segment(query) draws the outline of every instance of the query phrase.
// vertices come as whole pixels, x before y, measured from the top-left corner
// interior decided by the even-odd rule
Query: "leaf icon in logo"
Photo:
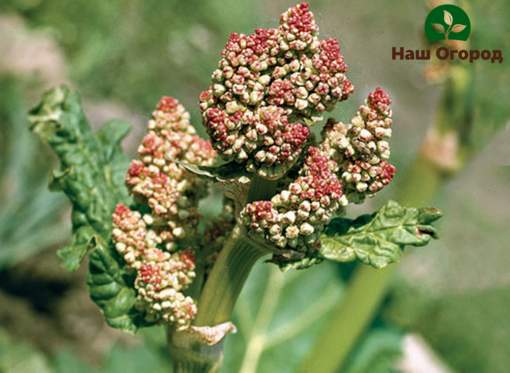
[[[453,23],[453,17],[451,13],[446,10],[443,10],[444,22],[449,26],[451,26]]]
[[[457,24],[453,25],[453,26],[451,30],[451,32],[456,33],[458,33],[462,31],[466,28],[466,26],[461,24]]]
[[[433,23],[432,26],[435,30],[439,32],[444,34],[445,33],[445,29],[443,25],[438,23]]]

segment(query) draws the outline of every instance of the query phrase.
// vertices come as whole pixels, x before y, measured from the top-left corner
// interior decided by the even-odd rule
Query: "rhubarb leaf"
[[[389,201],[384,207],[374,214],[361,216],[356,219],[336,218],[329,224],[321,238],[321,244],[320,253],[324,258],[340,262],[347,262],[357,259],[376,268],[382,268],[391,263],[398,261],[405,246],[424,246],[433,238],[437,238],[436,229],[430,224],[441,217],[440,211],[433,208],[410,208],[404,207],[393,201]]]
[[[116,328],[133,331],[144,325],[143,316],[135,307],[136,295],[132,285],[132,276],[124,272],[122,259],[117,255],[111,241],[111,215],[116,204],[120,202],[129,203],[129,196],[122,178],[129,164],[121,149],[120,143],[129,130],[129,125],[119,121],[110,121],[94,135],[83,113],[78,95],[65,87],[59,87],[48,92],[44,95],[40,104],[30,112],[32,130],[53,149],[60,161],[61,166],[59,170],[54,172],[50,186],[52,190],[62,191],[69,199],[73,207],[72,218],[73,232],[71,244],[57,252],[66,268],[76,270],[85,256],[90,252],[88,283],[91,297],[101,309],[109,325]]]

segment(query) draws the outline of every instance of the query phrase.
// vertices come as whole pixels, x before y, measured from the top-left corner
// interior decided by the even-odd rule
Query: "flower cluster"
[[[309,147],[307,156],[297,178],[289,184],[288,188],[275,195],[270,201],[256,201],[248,204],[241,213],[241,219],[251,232],[261,235],[265,239],[275,244],[279,249],[280,260],[310,257],[320,248],[320,234],[338,209],[347,203],[342,191],[342,186],[335,173],[339,166],[317,147]],[[285,258],[286,254],[293,257]]]
[[[267,178],[280,178],[299,157],[310,134],[308,126],[317,120],[324,111],[332,109],[335,103],[346,99],[354,88],[345,75],[347,69],[337,41],[333,39],[319,40],[317,26],[307,4],[303,3],[287,10],[281,17],[279,27],[272,29],[257,29],[254,34],[248,35],[233,33],[222,52],[218,68],[213,73],[211,86],[200,95],[201,107],[204,122],[216,150],[226,159],[245,164],[248,170]]]
[[[135,287],[139,299],[149,318],[156,321],[161,320],[171,323],[176,323],[178,328],[186,328],[197,312],[193,299],[183,295],[182,290],[188,286],[195,276],[195,261],[191,250],[184,250],[172,254],[159,248],[165,243],[168,237],[161,233],[158,227],[150,227],[154,220],[150,214],[143,215],[137,211],[133,211],[123,204],[118,204],[113,215],[113,227],[112,236],[117,252],[122,255],[128,267],[136,271]]]
[[[147,211],[145,205],[149,207],[149,212],[144,214],[119,203],[113,215],[113,227],[112,238],[118,253],[122,255],[127,266],[136,272],[135,287],[141,304],[144,308],[148,318],[154,321],[163,321],[176,324],[178,328],[187,328],[197,311],[196,306],[193,299],[184,295],[183,291],[191,282],[195,276],[195,260],[193,250],[189,248],[185,239],[196,234],[198,221],[197,205],[199,201],[207,192],[207,186],[203,180],[184,169],[180,162],[198,165],[209,165],[215,156],[211,144],[197,136],[189,121],[189,115],[178,101],[170,97],[164,97],[160,101],[148,124],[148,132],[138,149],[140,159],[132,161],[126,176],[126,183],[137,203],[134,207],[141,211]]]
[[[390,105],[391,101],[388,95],[381,88],[377,88],[374,92],[370,93],[364,105],[360,106],[356,115],[349,124],[331,121],[325,126],[323,133],[324,142],[321,147],[328,155],[338,163],[345,192],[350,202],[359,203],[363,201],[367,195],[372,195],[380,190],[391,181],[396,171],[395,167],[388,162],[390,151],[388,140],[391,136],[391,126],[392,122]]]
[[[321,234],[334,216],[342,213],[347,203],[357,203],[378,191],[391,181],[396,169],[388,162],[392,120],[389,97],[380,87],[372,92],[349,124],[329,120],[324,128],[320,144],[312,138],[309,126],[336,103],[347,98],[354,88],[345,75],[346,69],[337,40],[319,40],[317,26],[307,4],[301,4],[286,11],[281,17],[279,27],[274,29],[257,29],[253,35],[232,34],[222,53],[218,69],[213,73],[211,86],[199,96],[203,120],[213,144],[198,137],[189,121],[189,115],[176,99],[165,97],[161,99],[148,124],[148,132],[138,149],[139,159],[132,161],[126,177],[126,183],[136,202],[130,209],[120,203],[113,214],[113,242],[126,263],[136,274],[134,284],[142,307],[150,320],[174,323],[179,329],[188,327],[197,311],[194,300],[183,293],[195,276],[195,248],[200,256],[200,275],[207,277],[229,234],[238,222],[255,236],[273,246],[273,262],[285,267],[301,268],[320,261]],[[202,243],[192,239],[198,235],[198,201],[207,194],[206,181],[193,173],[193,168],[184,168],[183,163],[199,166],[212,166],[217,151],[226,160],[238,162],[249,172],[255,173],[276,189],[275,196],[266,200],[250,200],[251,191],[257,184],[230,195],[225,187],[225,195],[234,200],[225,200],[223,213],[204,227]],[[230,181],[237,189],[240,183]]]
[[[318,147],[312,146],[308,148],[307,156],[297,178],[289,184],[287,188],[274,196],[270,201],[256,201],[248,204],[241,213],[242,221],[250,232],[257,234],[278,247],[279,251],[273,256],[273,260],[281,265],[298,261],[307,258],[313,258],[320,245],[320,235],[333,216],[342,212],[341,207],[350,203],[359,203],[368,195],[376,193],[391,181],[395,172],[395,167],[387,162],[390,152],[387,140],[391,135],[391,121],[390,97],[379,87],[374,92],[370,93],[364,105],[360,107],[356,115],[348,125],[330,120],[323,130],[323,141]]]
[[[198,137],[189,121],[189,115],[176,99],[169,97],[163,97],[148,124],[149,130],[138,149],[140,160],[133,160],[126,176],[126,182],[132,193],[150,207],[156,219],[163,221],[168,225],[168,234],[171,235],[170,240],[183,239],[196,223],[197,215],[196,207],[199,199],[206,195],[206,185],[203,180],[191,174],[180,166],[179,162],[185,162],[189,164],[206,165],[211,163],[215,155],[210,143]]]

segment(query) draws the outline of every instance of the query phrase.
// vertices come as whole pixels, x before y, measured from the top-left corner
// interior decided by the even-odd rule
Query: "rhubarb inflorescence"
[[[258,29],[251,35],[232,33],[222,53],[218,68],[212,73],[212,85],[200,95],[200,104],[205,125],[215,148],[223,157],[244,164],[248,170],[266,178],[279,178],[297,161],[310,135],[309,126],[317,122],[324,111],[331,110],[336,103],[345,99],[353,92],[353,86],[346,76],[347,67],[341,54],[338,42],[333,39],[319,40],[317,26],[307,4],[299,4],[282,14],[279,27],[274,29]]]
[[[213,72],[211,85],[199,97],[204,124],[213,143],[207,142],[196,136],[186,111],[174,98],[166,97],[160,101],[148,126],[149,130],[138,150],[140,159],[132,162],[125,181],[137,203],[133,211],[122,205],[117,206],[114,216],[113,242],[128,265],[137,271],[135,286],[141,301],[148,309],[147,316],[175,323],[182,328],[189,325],[197,310],[194,300],[182,294],[194,277],[194,256],[205,256],[185,239],[197,235],[198,200],[206,194],[206,181],[182,165],[212,166],[216,154],[225,162],[230,162],[263,179],[281,181],[275,195],[265,200],[249,201],[239,213],[239,223],[245,227],[247,233],[273,249],[271,261],[283,268],[302,268],[321,261],[321,236],[333,217],[341,215],[349,202],[357,203],[380,190],[391,181],[396,168],[388,162],[390,151],[387,140],[391,135],[391,99],[380,87],[374,90],[349,124],[329,120],[322,133],[322,143],[312,139],[309,127],[322,119],[322,113],[332,109],[336,103],[345,100],[354,90],[346,75],[347,69],[337,41],[333,39],[319,40],[317,26],[307,4],[300,4],[282,14],[279,27],[274,29],[258,29],[251,35],[232,33],[222,53],[218,68]],[[214,243],[226,239],[223,228],[232,229],[236,219],[233,215],[230,220],[218,219],[205,232],[211,246],[219,246],[204,259],[210,267],[222,247]]]
[[[148,123],[148,131],[138,149],[138,158],[125,168],[117,145],[108,145],[108,135],[117,144],[127,132],[111,126],[94,136],[88,128],[76,97],[61,88],[49,93],[31,115],[35,128],[53,147],[61,159],[63,171],[58,176],[59,186],[73,202],[75,234],[72,245],[60,254],[72,269],[91,250],[90,281],[91,296],[102,309],[110,325],[132,330],[141,326],[163,323],[175,332],[202,333],[216,334],[233,327],[216,329],[207,322],[219,324],[228,321],[236,298],[252,265],[261,255],[272,254],[270,261],[285,269],[306,267],[328,258],[340,262],[358,259],[379,268],[397,260],[405,245],[424,245],[436,234],[430,223],[439,217],[438,211],[404,208],[392,201],[378,213],[352,221],[341,217],[349,204],[362,202],[388,185],[395,175],[395,167],[389,163],[392,116],[389,95],[380,87],[371,92],[349,124],[327,119],[319,139],[312,135],[311,126],[321,125],[324,113],[350,96],[354,88],[346,75],[347,69],[337,41],[333,39],[319,40],[317,24],[306,3],[291,8],[281,15],[279,28],[258,29],[251,35],[232,33],[222,53],[218,68],[213,72],[211,85],[200,95],[200,109],[210,142],[197,136],[186,111],[176,99],[167,96],[161,99]],[[209,194],[211,184],[216,182],[225,187],[222,214],[200,225],[199,201]],[[124,185],[119,181],[118,168],[125,172]],[[177,346],[180,351],[187,344],[180,341]]]

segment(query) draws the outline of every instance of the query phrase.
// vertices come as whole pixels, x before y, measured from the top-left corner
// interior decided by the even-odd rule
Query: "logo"
[[[391,55],[392,60],[408,61],[421,60],[430,60],[434,57],[440,60],[456,61],[473,63],[480,60],[495,63],[502,63],[504,59],[502,49],[467,49],[468,43],[439,43],[442,41],[465,41],[469,38],[471,31],[471,24],[470,19],[466,12],[461,8],[455,5],[449,4],[443,4],[432,9],[429,13],[425,21],[424,28],[424,32],[432,47],[425,49],[407,48],[403,46],[392,46]]]
[[[470,35],[471,29],[471,25],[469,17],[463,9],[455,5],[445,4],[432,9],[428,15],[425,22],[425,34],[430,42],[434,42],[442,40],[457,40],[466,41]]]

